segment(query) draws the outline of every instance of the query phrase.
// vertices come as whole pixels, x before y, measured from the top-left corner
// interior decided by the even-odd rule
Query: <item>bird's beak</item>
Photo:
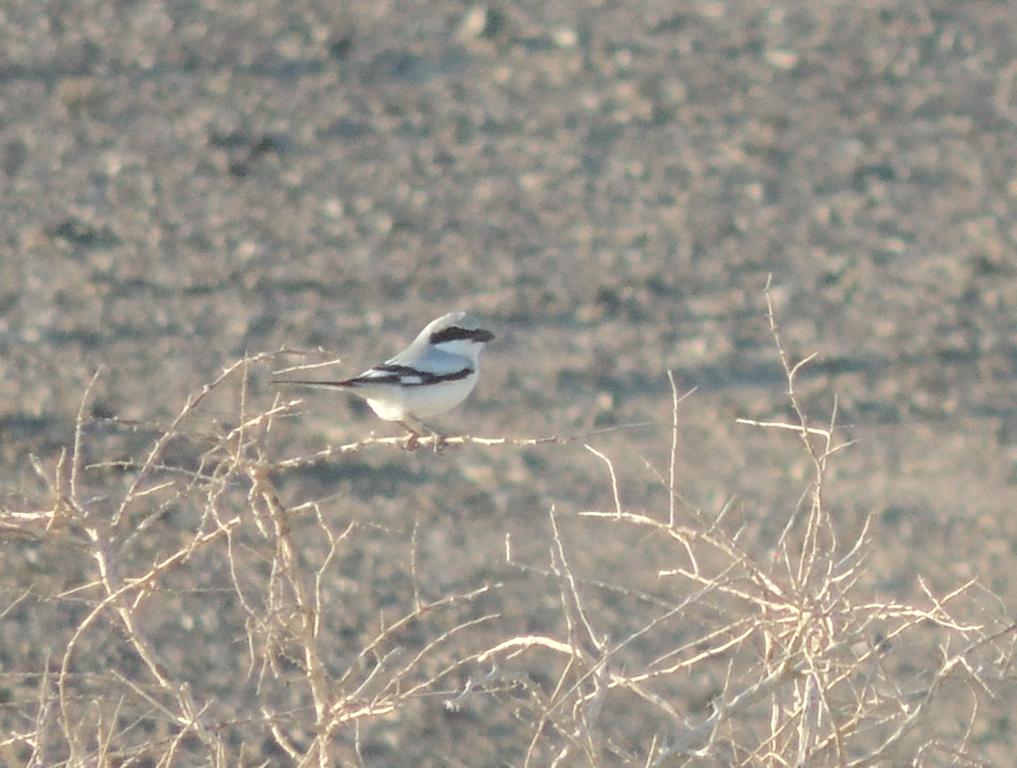
[[[478,329],[473,332],[473,340],[484,343],[488,342],[494,339],[495,335],[491,332],[483,329]]]

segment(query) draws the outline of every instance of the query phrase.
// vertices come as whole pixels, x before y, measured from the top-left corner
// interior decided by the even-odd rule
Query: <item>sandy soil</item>
[[[667,369],[696,393],[683,403],[678,475],[685,498],[714,511],[732,497],[761,542],[772,536],[802,492],[806,470],[793,437],[735,424],[735,418],[786,418],[785,382],[768,328],[763,288],[770,273],[785,345],[793,358],[819,353],[800,378],[800,392],[817,421],[829,420],[835,395],[844,436],[857,440],[832,469],[831,503],[848,534],[874,513],[873,589],[905,598],[918,594],[917,573],[943,587],[975,576],[1013,611],[1017,484],[1017,18],[1007,2],[766,2],[512,3],[276,2],[12,1],[0,11],[0,488],[10,505],[40,489],[28,455],[49,466],[73,439],[73,423],[86,383],[100,366],[93,415],[165,423],[196,389],[245,352],[320,347],[352,374],[396,351],[430,319],[455,307],[473,310],[497,333],[474,396],[440,423],[451,432],[534,437],[651,421],[591,439],[616,464],[624,503],[645,511],[667,507],[653,468],[666,473],[671,413]],[[522,560],[546,560],[548,511],[613,507],[604,464],[573,443],[564,447],[465,449],[436,454],[374,450],[279,477],[288,502],[322,498],[335,516],[378,524],[404,544],[417,520],[420,578],[435,595],[495,573],[509,533]],[[269,443],[281,458],[368,435],[398,433],[345,395],[308,394],[300,416],[281,422]],[[415,738],[439,764],[457,751],[457,725],[421,718],[377,737],[379,761]],[[95,455],[124,456],[144,447],[149,435],[98,422],[91,426]],[[623,580],[625,548],[577,526],[577,569],[615,560]],[[539,625],[554,613],[523,590],[500,607],[518,627]],[[20,593],[31,567],[25,547],[10,546],[4,605]],[[4,637],[40,641],[51,630],[16,613],[0,623]],[[986,756],[1013,754],[1015,733],[1004,723],[983,737]],[[269,365],[251,370],[251,398],[270,403]],[[350,577],[379,579],[377,595],[406,586],[365,565]],[[208,405],[209,421],[236,422],[235,401]]]

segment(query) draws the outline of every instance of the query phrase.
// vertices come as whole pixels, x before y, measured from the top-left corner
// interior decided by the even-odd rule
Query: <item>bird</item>
[[[478,380],[480,355],[486,344],[495,338],[492,332],[483,328],[466,312],[458,311],[445,314],[431,321],[405,349],[393,357],[351,378],[338,381],[317,380],[273,379],[273,384],[345,389],[363,398],[379,418],[399,423],[409,434],[405,447],[411,451],[418,446],[420,437],[429,432],[434,435],[436,449],[444,438],[441,434],[427,426],[422,420],[447,411],[460,404],[473,390]]]

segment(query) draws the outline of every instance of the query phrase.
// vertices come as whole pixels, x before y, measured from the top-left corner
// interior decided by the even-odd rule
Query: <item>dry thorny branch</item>
[[[500,586],[494,583],[428,600],[405,601],[401,614],[368,619],[362,611],[351,611],[363,644],[337,650],[327,590],[335,590],[335,563],[358,531],[353,521],[338,525],[313,502],[294,512],[279,501],[272,475],[305,462],[270,462],[264,442],[275,418],[292,410],[292,403],[278,402],[254,414],[248,410],[248,368],[264,356],[239,360],[187,402],[171,423],[162,427],[141,460],[85,463],[89,397],[99,373],[87,387],[77,418],[73,448],[50,469],[34,461],[50,498],[32,508],[0,512],[0,532],[7,541],[36,542],[61,553],[67,584],[31,585],[4,613],[9,618],[34,597],[39,605],[57,605],[64,628],[62,645],[37,673],[24,673],[24,684],[39,689],[32,701],[21,702],[10,721],[21,720],[0,743],[0,755],[36,765],[191,761],[197,749],[216,764],[233,764],[231,731],[263,730],[295,764],[332,765],[339,754],[333,734],[364,719],[384,716],[429,692],[454,668],[443,649],[461,634],[496,617],[474,608]],[[239,708],[237,697],[225,697],[226,707],[201,684],[199,655],[223,650],[169,643],[167,625],[195,620],[186,607],[210,595],[212,610],[237,616],[246,636],[229,638],[225,644],[238,688],[254,687],[249,706]],[[199,405],[230,381],[239,381],[239,425],[213,434],[192,424],[203,423]],[[205,446],[190,465],[166,461],[168,449],[179,441]],[[117,471],[127,479],[119,499],[104,491],[89,495],[89,475],[115,488]]]
[[[277,486],[281,476],[370,447],[399,446],[401,438],[372,438],[290,458],[273,457],[269,439],[276,421],[293,413],[300,401],[280,399],[256,408],[248,392],[250,368],[275,355],[244,357],[191,397],[170,424],[159,425],[141,458],[88,461],[92,379],[80,404],[72,447],[51,464],[32,459],[44,489],[39,503],[0,509],[0,542],[34,547],[50,568],[43,578],[26,563],[0,621],[33,623],[53,641],[49,647],[18,649],[23,667],[0,673],[7,695],[0,760],[13,764],[271,764],[283,757],[295,765],[369,764],[363,734],[417,704],[449,713],[476,712],[475,729],[500,716],[512,725],[486,737],[495,753],[521,765],[867,765],[938,753],[976,763],[970,742],[981,696],[994,696],[1010,665],[1015,626],[978,601],[985,594],[974,580],[940,595],[921,582],[924,600],[910,603],[877,595],[866,577],[873,521],[865,520],[847,542],[826,498],[829,462],[847,443],[838,440],[836,400],[826,422],[817,427],[799,401],[795,379],[812,357],[793,363],[783,344],[768,290],[769,324],[785,374],[792,421],[742,423],[798,435],[814,470],[801,505],[789,511],[774,547],[732,519],[730,503],[713,513],[685,500],[677,483],[682,395],[673,376],[670,462],[661,513],[638,512],[623,503],[622,483],[608,454],[585,445],[608,470],[613,509],[549,513],[546,566],[516,560],[506,540],[506,573],[560,604],[558,628],[520,633],[501,630],[503,581],[488,581],[428,599],[417,578],[418,521],[413,524],[407,560],[388,562],[387,610],[378,609],[381,586],[358,580],[352,566],[377,539],[396,535],[310,500],[286,506]],[[631,541],[628,563],[602,563],[574,550],[568,539],[592,528],[594,537]],[[936,708],[946,689],[970,702],[968,721],[954,734],[936,726]],[[568,438],[448,438],[444,445],[513,446],[562,445],[591,435]],[[234,397],[238,423],[228,428],[210,424],[200,406],[211,397]]]
[[[866,583],[865,563],[872,546],[869,518],[848,544],[842,546],[824,494],[830,458],[851,443],[836,441],[836,399],[828,424],[813,427],[796,394],[795,378],[812,357],[793,364],[785,350],[767,290],[770,326],[784,370],[794,422],[740,422],[798,434],[814,468],[804,510],[792,509],[779,538],[776,558],[767,558],[742,544],[743,529],[729,530],[725,520],[727,505],[715,516],[687,504],[683,521],[676,511],[681,498],[674,481],[681,396],[671,376],[674,422],[666,520],[624,509],[617,476],[609,457],[587,445],[607,465],[615,509],[580,513],[580,518],[644,529],[679,546],[672,556],[677,566],[659,570],[659,577],[674,585],[670,600],[578,576],[569,563],[556,512],[551,513],[552,548],[549,570],[516,564],[560,584],[564,634],[518,636],[501,642],[477,660],[511,659],[515,668],[501,676],[525,678],[524,653],[561,656],[560,676],[550,695],[534,692],[532,718],[535,724],[525,763],[562,762],[570,753],[591,764],[644,761],[648,765],[689,763],[858,766],[899,759],[904,753],[946,748],[931,710],[947,679],[956,679],[973,693],[992,695],[1010,663],[1015,626],[998,610],[975,625],[956,617],[950,606],[964,602],[958,616],[977,611],[973,580],[937,598],[922,582],[926,604],[910,605],[874,596]],[[582,594],[602,592],[655,606],[656,613],[618,640],[607,639]],[[641,701],[644,721],[659,722],[659,732],[626,741],[602,722],[606,696],[618,697],[619,713]],[[690,714],[687,691],[698,676],[718,680],[705,715]],[[681,622],[682,640],[655,657],[638,652],[649,634],[668,635]],[[938,650],[939,660],[916,674],[908,672],[916,649]],[[969,755],[970,722],[949,750],[954,756]],[[537,756],[540,742],[547,742],[542,758]]]

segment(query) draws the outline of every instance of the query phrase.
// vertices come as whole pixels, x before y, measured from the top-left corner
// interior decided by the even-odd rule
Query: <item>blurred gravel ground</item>
[[[627,504],[661,504],[652,467],[665,468],[671,418],[666,369],[698,392],[684,404],[680,477],[686,497],[710,510],[734,494],[764,533],[796,502],[805,478],[793,438],[736,426],[734,418],[786,415],[783,377],[769,336],[762,289],[770,272],[785,342],[793,356],[820,353],[800,384],[816,418],[827,419],[836,393],[840,421],[860,444],[838,457],[833,477],[837,512],[850,531],[872,510],[881,549],[871,564],[888,591],[906,594],[920,572],[947,585],[975,575],[1017,608],[1012,572],[1017,520],[1017,18],[1009,2],[782,2],[730,1],[591,3],[204,2],[7,0],[0,8],[0,482],[9,497],[35,489],[28,453],[50,462],[70,440],[81,392],[100,364],[95,414],[165,422],[200,385],[246,351],[320,346],[344,357],[343,372],[356,371],[397,350],[432,317],[460,306],[484,315],[496,334],[477,393],[442,424],[477,434],[542,435],[651,419],[656,426],[613,433],[596,444],[616,461]],[[408,508],[423,522],[421,569],[435,584],[467,581],[513,532],[524,556],[546,557],[547,507],[611,506],[604,467],[579,448],[453,451],[439,457],[375,452],[283,480],[293,500],[339,493],[341,514],[406,528]],[[273,438],[281,456],[389,429],[352,401],[328,393],[308,396],[306,411]],[[268,370],[255,370],[251,396],[269,403]],[[113,437],[111,451],[145,444],[138,437]],[[1008,730],[994,742],[1004,755],[1016,742]],[[209,417],[236,420],[233,403]]]

